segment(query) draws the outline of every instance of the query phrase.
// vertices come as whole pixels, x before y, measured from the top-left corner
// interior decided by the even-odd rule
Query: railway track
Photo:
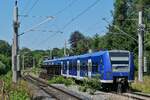
[[[34,77],[28,74],[25,74],[23,78],[28,81],[30,81],[39,87],[48,94],[50,95],[54,98],[56,98],[56,100],[91,100],[91,98],[88,98],[82,95],[80,95],[71,91],[67,91],[58,87],[48,84],[47,82],[42,79]],[[105,93],[107,92],[101,92],[102,94],[100,95],[109,95],[120,96],[135,100],[150,100],[150,94],[148,94],[137,92],[133,92],[131,91],[127,93],[123,93],[119,94],[115,92],[111,92]]]
[[[150,95],[149,95],[142,93],[132,92],[130,93],[125,93],[121,94],[124,96],[128,96],[127,97],[139,100],[150,100]]]
[[[23,77],[24,79],[31,82],[36,85],[48,94],[54,98],[56,98],[56,100],[90,100],[90,99],[82,95],[69,91],[64,90],[57,87],[49,84],[43,80],[32,76],[31,75],[27,75]]]
[[[138,100],[150,100],[150,95],[141,93],[137,92],[139,93],[135,92],[123,93],[119,94],[115,92],[111,92],[106,94],[109,95],[109,94],[112,95],[118,95],[129,98],[129,99]]]

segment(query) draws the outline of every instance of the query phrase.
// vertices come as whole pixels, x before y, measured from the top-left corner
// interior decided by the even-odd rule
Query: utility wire
[[[63,13],[63,12],[74,4],[75,4],[75,2],[79,1],[77,0],[72,0],[72,2],[67,5],[65,5],[67,6],[62,9],[58,11],[54,14],[54,16],[58,16],[59,14]],[[54,25],[56,26],[57,25],[53,23],[51,26]],[[59,17],[57,17],[57,18],[58,18]]]
[[[28,0],[25,6],[24,12],[25,11],[27,11],[28,5],[29,5],[31,0]]]
[[[54,14],[54,16],[56,16],[62,13],[67,9],[72,6],[76,1],[77,3],[77,0],[72,0],[72,2],[70,3],[65,7]],[[29,16],[28,13],[24,15],[18,15],[21,17],[26,17],[37,18],[40,17],[38,18],[43,17],[50,17],[48,16]],[[32,6],[32,10],[33,8],[35,6]],[[37,3],[36,1],[35,3]]]
[[[39,1],[40,0],[36,0],[31,7],[27,12],[26,15],[28,15],[33,9]]]
[[[67,24],[64,25],[62,29],[64,29],[68,26],[74,21],[85,13],[97,4],[100,0],[96,0],[94,3],[89,6],[84,10],[76,16],[70,20]]]
[[[20,36],[28,32],[29,32],[43,24],[54,18],[55,17],[50,17],[48,18],[36,25],[26,30],[17,36]]]
[[[65,26],[62,28],[65,29],[69,25],[75,20],[79,17],[88,11],[88,10],[90,10],[93,6],[95,6],[100,0],[96,0],[94,3],[89,6],[89,7],[87,7],[87,8],[77,15],[78,15],[71,19],[67,24],[65,24]],[[45,41],[47,41],[50,37],[47,38]],[[61,11],[59,13],[61,13]],[[42,41],[41,43],[43,43]],[[55,33],[54,34],[55,35]],[[73,4],[73,3],[72,4]],[[68,8],[68,7],[67,7]],[[62,11],[63,11],[63,10]]]
[[[55,13],[57,14],[53,14],[56,16],[60,14],[70,7],[76,2],[79,0],[72,0],[72,2],[70,3],[65,7],[57,12]]]
[[[117,26],[115,25],[111,25],[118,30],[125,35],[129,37],[135,41],[138,42],[137,39],[136,39],[127,33],[122,30]],[[104,18],[102,19],[110,25],[110,23]]]
[[[37,46],[39,46],[39,44],[42,44],[49,40],[49,38],[53,37],[58,33],[62,33],[60,34],[64,33],[60,31],[57,31],[55,32],[49,36],[45,39],[38,43]]]
[[[26,11],[27,7],[26,9],[25,7],[25,12],[26,10],[25,14],[23,15],[19,15],[19,17],[28,17],[29,14],[36,5],[37,4],[39,0],[36,0],[31,7],[32,8],[28,8],[30,9]],[[30,2],[28,1],[30,1],[32,0],[27,1],[29,2],[27,4],[28,6]],[[32,15],[32,17],[33,17],[33,16]]]
[[[65,7],[54,14],[54,16],[56,16],[62,13],[67,9],[73,5],[74,3],[78,1],[79,0],[72,0],[72,2],[70,3]],[[63,32],[59,31],[54,32],[52,35],[49,36],[44,40],[37,44],[45,43],[43,42],[45,42],[49,40],[49,38],[50,38],[56,35],[56,33],[60,33],[63,34]]]
[[[53,32],[60,33],[58,32],[62,33],[64,32],[59,31],[47,30],[40,30],[32,29],[29,31],[33,31],[44,32]]]
[[[28,18],[26,17],[35,18],[47,18],[51,16],[35,16],[23,15],[18,15],[21,17],[24,17]]]

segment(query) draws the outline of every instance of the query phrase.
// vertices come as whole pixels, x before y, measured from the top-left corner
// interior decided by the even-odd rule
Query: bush
[[[70,78],[66,78],[66,79],[62,76],[56,76],[58,77],[53,77],[50,81],[49,79],[49,84],[65,84],[63,85],[67,86],[75,84],[74,80]]]
[[[5,64],[3,64],[0,60],[0,75],[5,74],[6,70],[6,68]]]
[[[24,81],[20,80],[17,84],[18,85],[14,84],[13,85],[12,78],[12,73],[10,72],[9,71],[6,75],[0,76],[0,80],[3,80],[4,84],[4,88],[3,86],[5,94],[7,94],[8,95],[10,100],[30,100],[29,90],[27,86],[27,83]]]
[[[79,89],[79,91],[86,92],[87,91],[87,87],[85,86],[80,86]]]
[[[86,92],[88,88],[90,94],[93,94],[97,91],[95,90],[100,90],[101,88],[101,84],[99,80],[99,77],[101,76],[97,75],[95,77],[89,78],[85,78],[83,81],[83,83],[79,89],[81,91]]]
[[[64,86],[69,86],[75,84],[74,80],[70,78],[67,78],[67,79],[64,84],[66,85]]]
[[[135,78],[135,82],[131,84],[131,88],[134,90],[141,91],[141,92],[150,93],[150,76],[144,76],[144,82],[143,83],[139,82],[138,82],[137,78]]]
[[[11,67],[10,68],[11,64],[11,58],[4,55],[0,54],[0,67],[1,67],[0,71],[0,75],[5,74],[9,71],[10,71]]]
[[[34,75],[38,75],[38,77],[42,69],[35,67],[32,68],[32,72]]]

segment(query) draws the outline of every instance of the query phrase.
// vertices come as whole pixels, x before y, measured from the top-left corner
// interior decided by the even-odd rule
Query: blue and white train
[[[101,75],[99,79],[102,84],[103,88],[108,88],[112,87],[116,89],[119,88],[119,89],[125,87],[125,88],[129,86],[127,85],[132,82],[134,79],[134,68],[133,53],[128,51],[122,50],[113,50],[109,51],[102,51],[91,53],[81,55],[64,57],[55,59],[48,60],[50,59],[45,59],[43,62],[44,65],[57,65],[61,66],[61,75],[67,77],[72,77],[77,79],[81,79],[81,80],[85,77],[93,78],[96,74],[97,74]]]

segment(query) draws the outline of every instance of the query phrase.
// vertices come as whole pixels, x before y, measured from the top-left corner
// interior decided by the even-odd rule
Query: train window
[[[63,74],[67,74],[67,64],[65,60],[63,63]]]
[[[115,72],[128,72],[129,70],[129,52],[110,52],[110,58],[112,67],[112,71]]]
[[[87,76],[88,74],[88,65],[87,61],[81,61],[80,65],[81,63],[80,70],[80,76]]]
[[[72,75],[77,75],[77,64],[76,60],[73,60],[72,65]]]
[[[69,70],[71,70],[72,66],[72,61],[69,61]]]
[[[69,60],[69,74],[72,75],[77,75],[77,64],[75,60],[71,60],[70,62]]]
[[[97,74],[98,72],[98,64],[99,66],[98,62],[92,62],[92,74]]]
[[[72,61],[69,61],[69,67],[68,65],[69,69],[68,67],[69,71],[69,74],[71,74],[72,70]]]

